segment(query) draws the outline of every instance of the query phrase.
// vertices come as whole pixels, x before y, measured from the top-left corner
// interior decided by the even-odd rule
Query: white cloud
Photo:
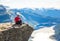
[[[52,26],[50,27],[44,27],[44,28],[33,31],[33,33],[32,33],[30,38],[29,41],[31,40],[34,41],[57,41],[54,39],[52,39],[49,37],[55,34],[54,32],[56,32],[52,29],[56,26]],[[33,37],[33,38],[32,39],[32,37]]]
[[[6,5],[11,7],[9,8],[24,8],[26,7],[29,8],[27,7],[32,8],[58,8],[59,10],[60,6],[59,7],[60,3],[60,0],[1,0],[0,3],[1,4]]]

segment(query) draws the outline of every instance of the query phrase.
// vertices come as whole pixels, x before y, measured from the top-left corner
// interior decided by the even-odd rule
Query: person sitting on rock
[[[18,16],[20,15],[17,15],[14,20],[15,22],[15,24],[20,25],[22,25],[22,21],[20,17]]]

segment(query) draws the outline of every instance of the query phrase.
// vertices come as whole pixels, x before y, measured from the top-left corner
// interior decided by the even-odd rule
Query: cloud
[[[1,4],[9,6],[11,8],[26,8],[24,7],[29,8],[27,7],[32,8],[55,8],[60,9],[59,3],[60,5],[60,0],[2,0],[0,3]]]

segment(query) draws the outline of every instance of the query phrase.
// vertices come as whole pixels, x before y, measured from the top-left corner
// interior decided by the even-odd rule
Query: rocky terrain
[[[6,28],[0,31],[0,41],[28,41],[28,40],[31,35],[33,31],[33,28],[30,26],[26,24],[21,24],[23,25],[19,26],[14,25],[15,28],[11,27],[10,26],[7,30]]]

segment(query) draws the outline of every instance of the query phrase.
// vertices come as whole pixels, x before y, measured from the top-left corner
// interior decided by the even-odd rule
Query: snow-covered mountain
[[[2,5],[0,5],[0,23],[9,22],[10,22],[10,17],[8,13],[7,12],[6,8]]]
[[[38,8],[30,9],[32,8],[27,8],[15,9],[9,9],[9,10],[4,7],[5,6],[0,6],[0,20],[1,18],[0,23],[3,22],[14,22],[14,17],[18,14],[19,14],[23,22],[28,24],[34,27],[34,29],[37,29],[41,28],[41,26],[45,26],[50,27],[48,26],[57,25],[55,24],[60,23],[60,10],[56,9],[49,9],[41,8],[43,9]],[[8,11],[8,12],[7,13],[7,11]],[[37,27],[38,27],[39,28],[37,28]]]
[[[37,32],[37,34],[35,34],[35,36],[34,36],[35,38],[33,39],[33,41],[37,41],[40,40],[39,37],[42,39],[42,41],[43,41],[43,39],[45,40],[45,39],[47,39],[46,41],[49,39],[48,37],[49,37],[49,35],[51,35],[52,33],[55,33],[56,37],[59,37],[59,33],[60,33],[59,31],[60,29],[59,28],[60,28],[59,24],[60,25],[60,10],[57,9],[51,9],[51,8],[49,9],[42,8],[41,10],[40,8],[34,8],[34,9],[31,9],[31,8],[21,8],[21,9],[9,9],[9,10],[4,7],[4,6],[0,5],[0,23],[4,23],[4,22],[14,22],[14,17],[16,17],[17,14],[19,14],[23,22],[25,23],[28,24],[34,27],[35,30],[33,33]],[[45,33],[45,31],[49,33]],[[49,41],[53,41],[51,39]],[[53,26],[56,25],[56,27]],[[56,38],[59,41],[59,39]],[[37,40],[34,40],[34,39],[37,39]],[[51,31],[52,33],[49,32]],[[37,36],[40,35],[40,36]],[[42,28],[40,29],[40,28]],[[41,32],[43,32],[41,33]],[[57,33],[57,32],[59,32]],[[48,35],[48,34],[50,34]],[[54,28],[53,28],[54,27]],[[58,28],[58,29],[57,29]],[[38,29],[38,30],[37,29]],[[54,31],[55,31],[55,32]],[[44,37],[44,38],[43,38]],[[43,39],[42,38],[43,38]],[[48,38],[48,39],[47,39]],[[55,41],[55,40],[54,41]]]

